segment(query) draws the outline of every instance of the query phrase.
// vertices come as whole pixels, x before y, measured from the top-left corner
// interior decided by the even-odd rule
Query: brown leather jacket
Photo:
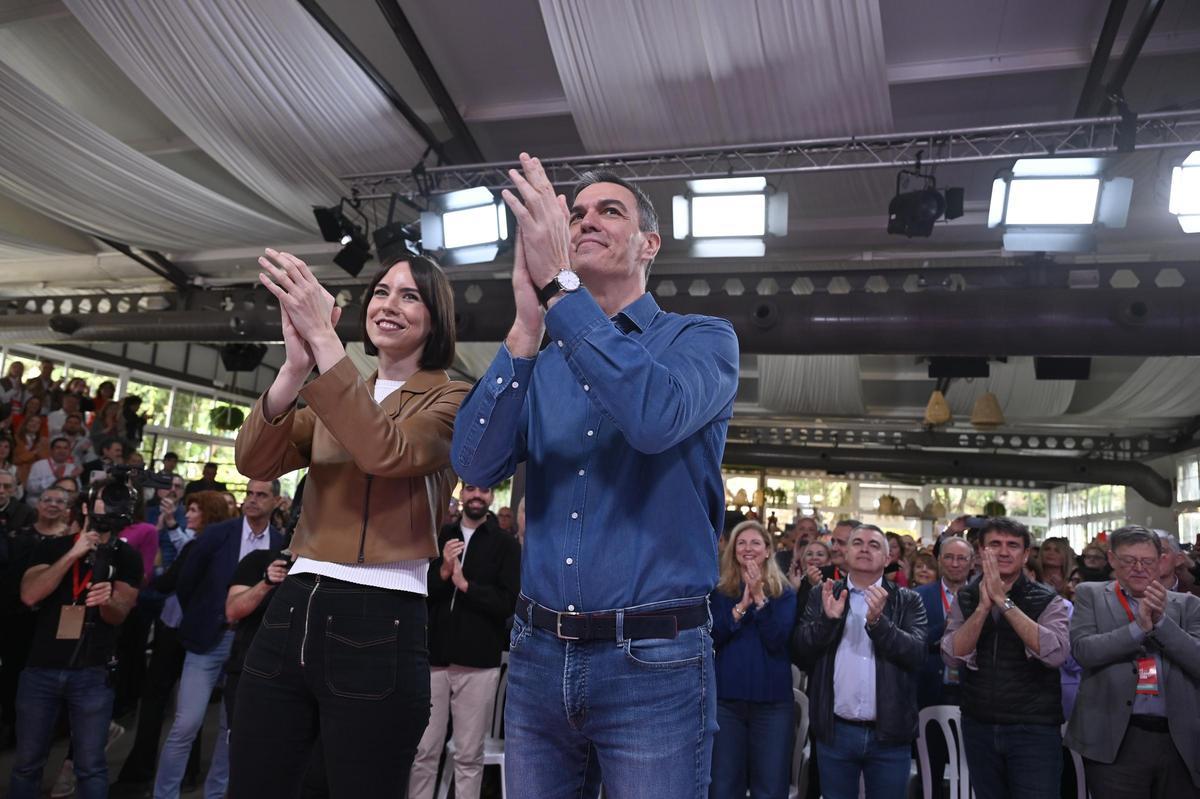
[[[457,477],[449,466],[451,437],[456,413],[470,386],[450,380],[444,371],[419,371],[379,405],[373,399],[375,375],[364,380],[348,357],[299,391],[308,406],[297,411],[294,406],[271,421],[265,417],[261,397],[238,434],[235,448],[237,469],[250,479],[269,480],[299,468],[309,467],[303,500],[303,510],[290,546],[294,554],[330,562],[375,564],[437,556],[436,539]]]

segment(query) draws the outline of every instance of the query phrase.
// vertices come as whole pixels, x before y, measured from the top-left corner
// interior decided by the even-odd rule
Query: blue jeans
[[[866,799],[902,799],[906,796],[911,760],[911,743],[898,744],[883,744],[877,741],[874,728],[846,723],[835,719],[830,742],[817,741],[817,758],[822,794],[825,799],[858,799],[861,778],[865,781]]]
[[[786,799],[789,791],[789,780],[794,732],[794,710],[792,701],[774,702],[754,702],[719,700],[717,710],[719,729],[714,740],[710,799],[743,798],[749,789],[751,799]]]
[[[40,796],[43,771],[52,743],[60,706],[65,703],[70,723],[78,799],[104,798],[108,796],[108,771],[105,750],[114,697],[113,689],[107,686],[107,674],[104,668],[61,669],[26,667],[20,674],[16,703],[17,725],[17,750],[10,779],[9,796],[13,799],[35,799]]]
[[[160,755],[153,793],[154,799],[178,799],[192,744],[202,726],[211,695],[220,678],[231,649],[234,632],[226,631],[217,646],[203,654],[187,651],[179,683],[175,718]],[[225,795],[229,772],[228,745],[225,715],[223,705],[220,712],[220,723],[213,755],[205,786],[205,799],[219,799]]]
[[[510,662],[505,717],[507,794],[515,799],[589,799],[597,796],[602,779],[607,799],[704,799],[710,781],[712,742],[716,727],[716,702],[713,646],[708,625],[680,631],[676,639],[625,640],[619,630],[614,640],[563,641],[547,630],[533,628],[525,618],[516,618],[510,641]],[[690,604],[697,600],[656,603],[638,611]]]
[[[962,721],[962,732],[971,785],[978,799],[1007,799],[1014,796],[1023,799],[1057,799],[1061,793],[1061,777],[1063,758],[1061,733],[1058,725],[1030,724],[989,724],[977,722],[964,714]]]

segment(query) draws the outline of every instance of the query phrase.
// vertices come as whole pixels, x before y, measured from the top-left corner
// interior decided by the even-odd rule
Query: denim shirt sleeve
[[[466,483],[483,486],[496,485],[513,474],[517,465],[526,458],[528,414],[527,394],[536,358],[515,358],[503,343],[486,373],[476,384],[463,402],[457,415],[452,441],[451,460],[454,470]]]
[[[558,301],[546,316],[546,326],[554,343],[561,347],[568,366],[603,413],[612,421],[635,450],[647,454],[659,453],[673,447],[713,421],[731,401],[737,390],[739,363],[738,343],[731,324],[723,319],[699,317],[680,333],[667,352],[656,359],[633,337],[620,332],[585,288]]]

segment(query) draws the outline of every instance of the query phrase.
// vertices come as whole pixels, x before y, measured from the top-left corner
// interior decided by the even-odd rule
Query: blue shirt
[[[796,593],[785,583],[783,593],[758,609],[752,604],[740,620],[734,621],[732,609],[741,599],[741,592],[735,598],[715,590],[709,598],[713,619],[712,637],[716,655],[715,667],[718,699],[730,701],[765,702],[793,702],[791,667],[788,646],[797,613]]]
[[[858,588],[848,576],[846,586],[849,591],[848,608],[842,637],[839,643],[834,662],[834,714],[849,720],[876,721],[876,671],[873,644],[866,629],[868,605],[865,595],[865,588]],[[873,585],[882,586],[881,577]]]
[[[461,406],[453,435],[452,464],[465,483],[495,486],[526,462],[526,534],[522,565],[522,592],[551,609],[581,612],[632,607],[648,603],[706,596],[717,583],[716,539],[724,514],[724,489],[720,468],[737,382],[739,362],[737,340],[729,321],[711,317],[675,315],[661,310],[651,294],[645,294],[609,320],[585,288],[559,300],[545,316],[551,343],[534,358],[514,358],[503,345],[489,368]]]

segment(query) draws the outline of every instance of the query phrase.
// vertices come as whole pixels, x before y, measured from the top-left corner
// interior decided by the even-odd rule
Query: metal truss
[[[981,162],[1050,155],[1077,156],[1200,145],[1200,110],[1183,110],[1126,117],[1110,116],[1026,124],[739,145],[542,159],[543,165],[555,185],[574,184],[585,171],[603,169],[637,182],[890,168],[912,165],[921,150],[924,165]],[[495,189],[512,187],[506,171],[518,165],[514,161],[453,166],[421,167],[411,170],[347,175],[342,177],[360,200],[384,200],[397,193],[411,198],[483,185]]]

